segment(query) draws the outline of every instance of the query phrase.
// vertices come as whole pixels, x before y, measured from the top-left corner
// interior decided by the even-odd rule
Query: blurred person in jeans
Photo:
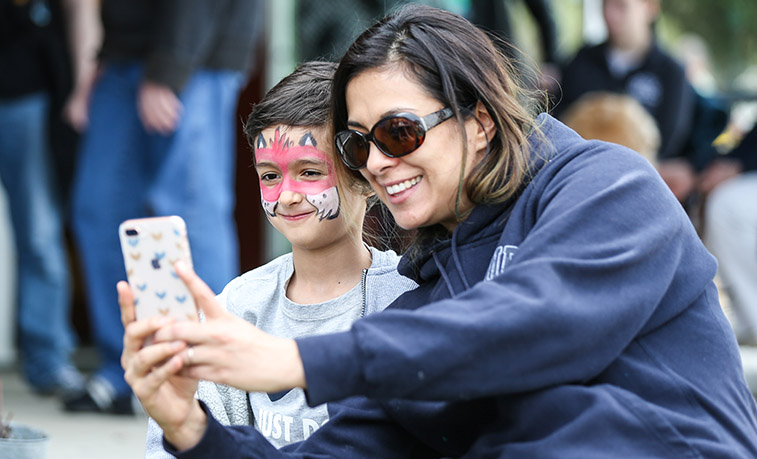
[[[70,321],[71,285],[65,245],[63,204],[67,198],[55,169],[55,141],[50,133],[65,120],[77,131],[86,127],[86,94],[82,89],[94,72],[94,54],[100,35],[94,5],[90,0],[32,0],[22,1],[0,0],[0,141],[0,179],[7,192],[18,260],[18,329],[23,377],[35,392],[45,394],[55,393],[66,398],[74,395],[83,388],[84,378],[70,361],[75,339]],[[65,31],[70,33],[67,41]]]
[[[134,412],[133,396],[123,377],[120,361],[123,333],[114,285],[126,276],[117,236],[118,223],[129,218],[174,214],[185,218],[195,265],[217,292],[239,271],[236,229],[234,219],[234,117],[239,93],[252,63],[255,44],[261,30],[263,1],[251,0],[107,0],[100,5],[105,37],[100,55],[102,70],[92,90],[89,115],[90,126],[81,148],[73,196],[73,227],[86,281],[90,321],[101,364],[80,395],[65,404],[65,410],[130,414]]]

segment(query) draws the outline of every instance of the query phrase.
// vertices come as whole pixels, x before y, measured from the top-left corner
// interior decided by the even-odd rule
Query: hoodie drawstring
[[[461,265],[459,258],[455,234],[453,233],[451,240],[451,249],[455,266],[466,290],[470,289],[470,284],[467,279]]]
[[[449,278],[446,272],[441,264],[435,251],[433,251],[432,256],[439,271],[447,287],[451,297],[454,297],[455,293]]]
[[[453,233],[451,240],[451,245],[450,249],[452,253],[452,257],[457,271],[466,291],[470,288],[470,284],[466,277],[462,267],[457,249],[457,244]],[[436,251],[432,251],[432,256],[437,267],[452,297],[456,296],[456,292],[448,275],[441,263],[439,259]]]

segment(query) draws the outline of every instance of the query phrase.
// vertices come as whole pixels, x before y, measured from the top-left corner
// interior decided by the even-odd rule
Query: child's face
[[[256,168],[260,181],[262,203],[267,215],[275,218],[281,213],[279,207],[282,199],[287,202],[291,201],[293,193],[301,195],[316,209],[319,219],[332,219],[337,217],[339,210],[339,201],[335,191],[337,183],[333,162],[322,149],[323,144],[319,134],[316,130],[304,128],[287,128],[283,125],[263,130],[256,140],[255,145]]]
[[[333,147],[324,128],[319,129],[303,127],[275,126],[263,130],[255,141],[255,166],[260,179],[261,201],[268,220],[294,245],[302,244],[311,245],[323,232],[337,235],[334,225],[345,226],[340,216],[340,199],[337,189],[337,178],[332,156]]]

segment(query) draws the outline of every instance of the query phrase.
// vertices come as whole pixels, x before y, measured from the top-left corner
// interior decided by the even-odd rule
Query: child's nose
[[[290,190],[283,190],[279,198],[279,202],[285,205],[289,206],[297,204],[301,202],[304,196],[301,193]]]

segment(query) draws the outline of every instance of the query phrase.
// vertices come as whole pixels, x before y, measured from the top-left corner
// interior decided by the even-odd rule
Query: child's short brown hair
[[[647,159],[654,164],[660,144],[660,132],[653,117],[637,101],[628,95],[599,91],[587,93],[569,107],[562,117],[562,121],[586,139],[594,139],[608,141],[625,146],[641,154]]]

